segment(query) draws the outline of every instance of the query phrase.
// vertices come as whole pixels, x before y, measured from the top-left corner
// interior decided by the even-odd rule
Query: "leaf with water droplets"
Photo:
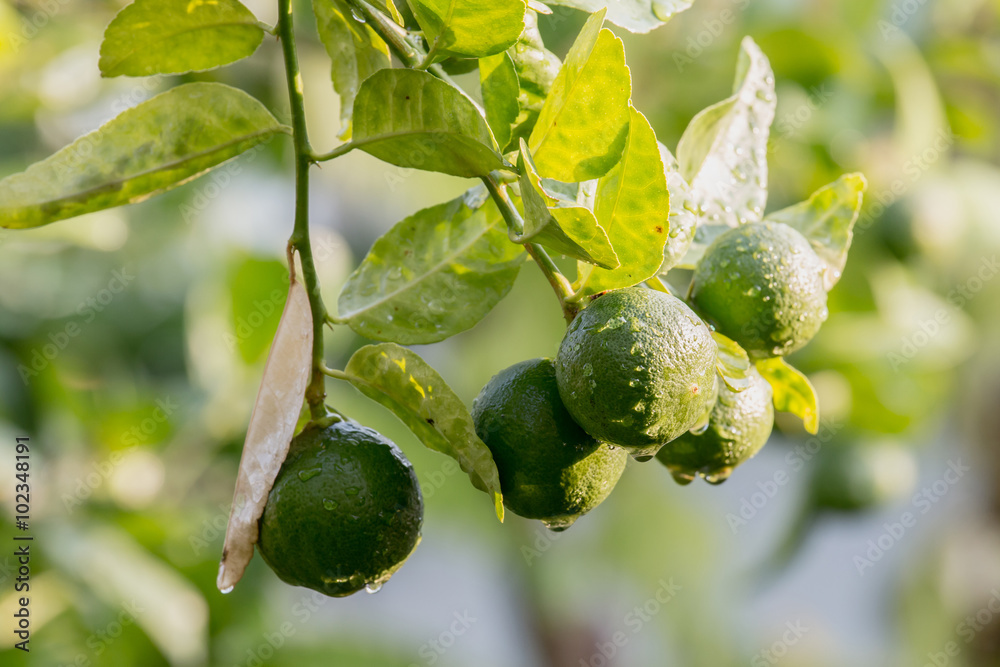
[[[680,174],[676,159],[666,146],[657,142],[661,160],[663,165],[670,199],[669,228],[668,238],[663,250],[663,261],[659,272],[665,275],[672,267],[680,265],[693,241],[698,222],[695,206],[691,198],[689,185]]]
[[[220,591],[230,589],[239,581],[251,559],[258,536],[258,522],[275,479],[287,454],[303,402],[312,364],[313,323],[307,294],[301,283],[293,282],[290,286],[284,310],[270,350],[248,428],[240,463],[217,582]]]
[[[429,448],[454,458],[468,475],[475,487],[491,495],[498,518],[503,521],[503,508],[499,477],[491,452],[477,435],[472,417],[465,405],[435,370],[413,351],[391,343],[365,346],[353,354],[344,371],[349,381],[361,392],[390,410]]]
[[[338,300],[339,317],[358,333],[369,338],[406,344],[421,344],[439,341],[470,328],[482,319],[510,290],[526,254],[523,247],[509,242],[502,217],[492,200],[479,198],[481,186],[449,202],[419,211],[398,223],[375,242],[368,254],[344,285]]]
[[[772,387],[775,410],[789,412],[798,416],[802,419],[806,430],[811,434],[817,434],[819,423],[819,407],[814,389],[806,376],[791,366],[781,356],[755,362],[757,369]]]
[[[675,15],[691,7],[695,0],[550,0],[551,4],[566,6],[593,13],[606,8],[609,21],[634,33],[646,33],[661,26]]]
[[[770,127],[775,113],[774,77],[768,59],[750,37],[745,37],[742,43],[733,95],[725,100],[707,108],[694,117],[682,136],[676,150],[681,174],[691,186],[691,195],[703,222],[724,224],[733,227],[746,222],[760,221],[766,203],[767,193],[767,146]]]
[[[636,285],[655,275],[663,263],[664,246],[669,236],[670,195],[667,188],[666,175],[654,131],[645,117],[630,105],[629,137],[620,162],[597,182],[594,211],[599,224],[605,230],[621,265],[613,270],[583,265],[578,268],[580,286],[575,286],[578,295],[582,296]]]
[[[853,227],[858,217],[867,183],[865,177],[858,172],[842,176],[836,181],[814,192],[807,200],[778,211],[767,216],[768,221],[783,223],[794,228],[804,235],[827,266],[824,276],[825,287],[829,291],[840,278],[853,237]]]
[[[509,229],[510,240],[516,243],[538,243],[558,252],[582,261],[611,269],[617,267],[620,263],[606,232],[590,209],[547,190],[539,177],[526,144],[522,138],[518,159],[519,183],[524,212],[524,229],[522,233]]]
[[[729,389],[735,392],[739,392],[749,387],[751,382],[748,372],[750,368],[750,361],[747,353],[738,343],[714,330],[712,335],[718,345],[718,352],[716,366],[717,372]]]

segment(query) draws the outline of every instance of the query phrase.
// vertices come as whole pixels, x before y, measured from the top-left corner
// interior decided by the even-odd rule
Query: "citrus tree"
[[[631,76],[622,42],[605,23],[633,32],[648,32],[691,3],[558,1],[591,13],[563,60],[544,47],[536,15],[552,11],[536,0],[408,0],[312,0],[319,36],[330,56],[332,84],[340,97],[340,145],[324,153],[309,140],[290,0],[280,0],[277,26],[265,25],[237,0],[193,4],[174,0],[135,0],[106,29],[99,62],[103,76],[176,75],[213,69],[252,55],[268,34],[281,40],[291,124],[283,124],[254,96],[220,83],[185,83],[139,104],[41,162],[0,182],[0,226],[30,228],[147,198],[175,187],[267,142],[286,136],[294,152],[296,203],[287,252],[290,288],[247,432],[218,580],[224,593],[238,583],[256,547],[282,580],[337,596],[380,587],[419,543],[423,504],[415,473],[396,445],[325,403],[327,378],[345,381],[398,416],[426,446],[456,459],[502,520],[505,508],[561,531],[610,495],[630,455],[640,462],[656,457],[682,485],[700,476],[719,484],[766,443],[776,410],[795,413],[814,434],[819,422],[815,394],[805,377],[782,359],[809,342],[827,316],[826,299],[842,272],[866,185],[861,174],[845,175],[799,204],[767,214],[767,139],[775,110],[774,78],[766,56],[750,38],[743,40],[732,95],[695,115],[673,152],[659,142],[648,119],[633,105]],[[410,214],[377,240],[329,309],[320,292],[308,223],[310,169],[358,149],[398,167],[444,173],[475,182],[461,197]],[[470,411],[435,370],[405,345],[437,342],[475,326],[508,293],[527,258],[546,276],[569,328],[554,359],[527,360],[501,372],[486,385]],[[323,353],[326,327],[347,327],[376,343],[360,348],[341,369],[329,367]],[[451,77],[478,71],[478,85],[461,86]]]

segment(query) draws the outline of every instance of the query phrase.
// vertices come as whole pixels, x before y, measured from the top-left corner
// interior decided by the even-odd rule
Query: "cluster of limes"
[[[490,450],[497,467],[505,505],[510,511],[561,531],[606,499],[623,473],[628,454],[641,462],[656,456],[682,484],[700,475],[717,484],[764,445],[772,430],[772,387],[750,366],[747,385],[736,392],[718,376],[718,346],[708,325],[741,344],[753,360],[786,354],[806,344],[827,316],[822,262],[799,232],[781,224],[757,223],[732,229],[714,240],[694,272],[689,305],[672,295],[640,286],[608,292],[591,301],[570,324],[554,359],[535,359],[515,364],[494,376],[478,395],[471,410],[477,433]],[[419,541],[424,506],[414,470],[395,445],[375,431],[348,420],[333,418],[310,426],[294,439],[260,518],[259,550],[281,579],[335,596],[378,587],[403,563]]]

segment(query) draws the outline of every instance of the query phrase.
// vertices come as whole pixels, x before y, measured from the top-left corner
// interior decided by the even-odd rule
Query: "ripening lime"
[[[712,483],[720,483],[726,480],[734,468],[754,456],[768,440],[773,424],[772,390],[770,385],[752,366],[749,371],[750,385],[737,393],[720,380],[717,400],[706,425],[700,432],[688,432],[661,448],[657,455],[658,460],[666,466],[679,483],[688,483],[699,473]]]
[[[696,267],[690,295],[693,304],[723,334],[736,341],[754,358],[784,356],[804,346],[817,332],[827,316],[827,298],[823,280],[825,266],[808,242],[799,232],[784,224],[764,222],[745,224],[724,233],[713,241]]]
[[[559,396],[553,362],[549,359],[535,359],[516,364],[495,375],[484,387],[474,402],[472,411],[477,433],[492,452],[499,474],[505,506],[520,516],[541,520],[552,529],[565,529],[580,516],[593,509],[608,496],[621,476],[627,457],[623,450],[598,442],[573,421]]]
[[[598,298],[577,316],[568,328],[556,358],[556,374],[560,396],[574,419],[593,437],[622,447],[638,458],[651,457],[663,445],[691,429],[705,413],[715,389],[717,346],[707,326],[680,299],[638,286],[608,293]]]
[[[347,419],[324,428],[309,427],[293,439],[290,450],[271,491],[261,520],[258,547],[265,561],[283,581],[339,598],[366,588],[376,591],[403,563],[419,542],[424,503],[414,470],[397,446],[377,432]]]

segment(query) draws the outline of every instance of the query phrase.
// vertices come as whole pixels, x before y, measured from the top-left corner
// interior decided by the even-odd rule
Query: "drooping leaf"
[[[488,56],[501,52],[516,42],[524,27],[524,17],[526,6],[524,0],[407,0],[423,32],[431,52],[435,54],[477,58]]]
[[[668,192],[665,170],[661,160],[655,134],[646,117],[631,107],[628,140],[620,162],[597,182],[594,212],[599,224],[606,232],[621,265],[613,270],[581,266],[579,294],[586,295],[636,285],[655,275],[662,265],[664,248],[669,232],[670,196]]]
[[[674,15],[690,8],[695,0],[551,0],[551,4],[561,5],[593,13],[607,8],[607,20],[634,33],[646,33],[661,26]]]
[[[492,201],[471,202],[464,196],[452,201],[422,210],[400,222],[375,242],[369,253],[345,284],[338,299],[339,316],[357,333],[372,339],[407,344],[421,344],[439,341],[472,327],[496,305],[511,289],[525,255],[523,248],[508,241],[502,217]]]
[[[520,111],[518,103],[519,83],[513,60],[507,52],[479,59],[480,82],[486,117],[499,146],[506,146],[510,140],[513,125],[517,120]]]
[[[354,101],[361,83],[377,70],[389,67],[391,62],[387,46],[369,26],[353,19],[350,8],[343,0],[312,0],[319,36],[332,62],[331,77],[333,85],[340,98],[341,139],[350,139]]]
[[[514,64],[520,88],[518,99],[519,112],[510,139],[506,145],[506,150],[517,150],[520,139],[528,139],[536,123],[540,111],[561,67],[560,59],[545,47],[537,26],[537,17],[534,11],[528,11],[525,16],[525,28],[517,43],[507,51]]]
[[[191,83],[174,88],[124,112],[96,131],[82,137],[50,157],[0,182],[0,227],[29,228],[103,209],[140,201],[190,180],[211,168],[289,129],[281,125],[260,102],[242,91],[217,83]]]
[[[718,373],[729,389],[736,392],[742,391],[750,386],[751,382],[748,372],[750,368],[750,361],[747,353],[738,343],[719,333],[713,331],[712,335],[716,342],[718,349],[716,367]]]
[[[456,460],[467,474],[475,487],[491,495],[498,518],[503,521],[504,511],[498,473],[490,451],[477,435],[471,415],[461,400],[444,381],[439,374],[413,351],[391,343],[384,343],[360,348],[350,359],[345,369],[348,379],[359,391],[392,411],[428,448],[445,454]]]
[[[572,201],[560,198],[544,188],[533,164],[525,142],[521,139],[521,149],[518,159],[518,167],[521,173],[519,183],[524,212],[524,231],[520,234],[511,229],[508,234],[514,243],[538,243],[565,255],[610,269],[617,267],[620,263],[605,230],[601,226],[591,210]]]
[[[867,181],[861,173],[853,173],[842,176],[836,181],[814,192],[807,200],[768,215],[767,220],[788,225],[796,229],[804,235],[827,266],[824,276],[824,283],[827,290],[831,289],[841,277],[853,236],[853,227],[859,214]]]
[[[680,265],[693,241],[698,221],[693,203],[691,201],[689,185],[680,174],[676,159],[665,145],[658,142],[658,146],[665,173],[670,199],[669,231],[667,243],[664,247],[664,259],[659,273],[664,274],[674,267]]]
[[[264,39],[264,31],[252,12],[237,0],[137,0],[120,11],[106,29],[101,47],[99,66],[103,76],[145,76],[157,74],[175,74],[213,69],[252,55]]]
[[[775,111],[774,77],[768,60],[751,38],[745,37],[742,43],[733,96],[702,111],[692,119],[679,142],[676,152],[681,174],[690,185],[692,200],[704,222],[710,224],[736,225],[761,220],[767,197],[767,142]]]
[[[757,369],[772,387],[775,410],[793,413],[802,419],[805,429],[812,434],[817,434],[819,423],[819,407],[814,389],[806,376],[791,366],[781,356],[756,362]]]
[[[353,142],[361,149],[382,160],[401,167],[436,171],[462,177],[480,177],[505,166],[487,122],[469,99],[459,90],[423,71],[407,69],[384,69],[376,72],[363,82],[355,101]]]
[[[312,361],[313,323],[308,297],[300,281],[290,285],[284,310],[270,350],[248,428],[240,463],[217,581],[218,588],[226,593],[239,581],[251,559],[258,536],[258,524],[271,489],[290,446],[311,373]]]
[[[604,13],[603,9],[589,18],[569,51],[543,106],[528,142],[539,172],[544,177],[566,182],[577,182],[597,178],[605,174],[619,161],[627,139],[631,88],[631,77],[625,59],[623,43],[611,31],[602,28]]]

